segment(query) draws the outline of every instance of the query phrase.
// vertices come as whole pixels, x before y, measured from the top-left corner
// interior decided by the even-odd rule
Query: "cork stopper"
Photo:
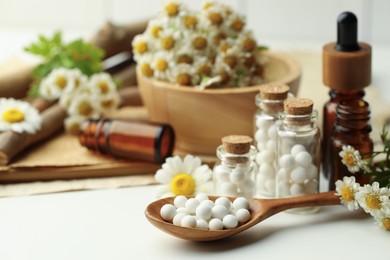
[[[226,136],[222,138],[222,141],[225,151],[232,154],[237,154],[239,155],[248,153],[253,140],[251,137],[243,135],[229,135],[231,136]]]
[[[279,83],[271,83],[267,84],[264,84],[260,86],[260,94],[261,98],[265,99],[276,100],[283,100],[287,98],[288,93],[290,90],[289,86],[285,84]]]
[[[313,107],[313,101],[309,99],[299,98],[292,98],[284,101],[284,109],[287,114],[292,115],[307,115],[312,113]]]

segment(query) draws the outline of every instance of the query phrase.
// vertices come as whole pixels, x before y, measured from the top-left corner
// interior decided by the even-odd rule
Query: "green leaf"
[[[269,47],[264,45],[259,45],[258,47],[257,45],[257,50],[261,52],[262,51],[270,50],[269,49]]]

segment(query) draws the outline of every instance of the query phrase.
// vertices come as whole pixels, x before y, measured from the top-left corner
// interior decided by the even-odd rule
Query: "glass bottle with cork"
[[[322,150],[322,163],[324,176],[328,178],[328,167],[331,163],[329,156],[331,148],[330,139],[332,135],[333,128],[336,118],[336,108],[339,103],[344,100],[362,100],[365,94],[363,89],[371,83],[371,46],[365,43],[357,41],[358,23],[356,16],[350,12],[343,12],[338,16],[337,23],[337,42],[333,42],[328,44],[323,47],[323,83],[331,89],[329,92],[330,100],[324,105],[323,112],[323,127]]]
[[[278,138],[277,150],[278,170],[276,176],[276,197],[291,197],[314,193],[318,193],[319,189],[320,144],[320,132],[316,124],[318,114],[316,110],[313,110],[313,101],[309,99],[295,98],[284,100],[284,111],[281,115],[282,123],[277,132]],[[302,208],[291,210],[291,212],[308,213],[317,211],[318,207],[311,207],[309,208]]]
[[[108,154],[114,157],[132,160],[141,160],[160,164],[164,162],[166,158],[171,156],[173,151],[175,138],[174,131],[171,125],[146,122],[100,119],[102,120],[88,120],[82,124],[79,138],[80,144],[91,150],[98,151],[104,154]]]
[[[216,150],[217,157],[219,158],[220,162],[216,164],[213,170],[214,192],[216,196],[233,196],[254,197],[256,193],[256,182],[257,166],[254,160],[257,152],[257,150],[252,144],[253,139],[251,137],[243,135],[230,135],[222,138],[222,144]]]
[[[256,158],[256,161],[259,167],[257,179],[257,192],[259,196],[275,197],[276,161],[277,128],[282,123],[279,119],[279,113],[283,111],[283,101],[287,98],[290,89],[288,85],[277,83],[268,83],[260,86],[260,90],[255,99],[258,109],[255,114],[254,119],[255,126],[254,133],[255,141],[258,151]]]
[[[357,182],[364,184],[368,183],[370,179],[360,171],[352,173],[342,162],[342,159],[346,160],[348,164],[357,164],[349,150],[348,146],[352,146],[354,149],[359,151],[363,159],[369,158],[371,156],[373,149],[373,142],[369,135],[372,129],[369,123],[370,117],[369,103],[361,100],[344,100],[337,106],[336,113],[336,120],[330,141],[331,147],[330,153],[329,184],[329,190],[335,189],[335,182],[345,176],[355,176]]]

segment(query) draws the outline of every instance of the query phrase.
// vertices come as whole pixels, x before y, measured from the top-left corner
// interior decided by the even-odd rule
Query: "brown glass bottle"
[[[328,178],[328,167],[330,163],[329,159],[330,143],[330,137],[332,133],[334,124],[336,119],[336,108],[339,103],[344,100],[350,100],[348,99],[356,100],[360,100],[364,97],[365,93],[363,90],[356,90],[353,89],[349,90],[330,90],[329,92],[330,100],[324,105],[323,110],[323,122],[322,145],[322,161],[323,175]]]
[[[81,144],[91,150],[93,150],[116,157],[133,160],[139,160],[159,163],[163,163],[167,157],[171,156],[173,151],[175,137],[173,129],[171,126],[164,124],[158,124],[146,122],[135,122],[116,120],[87,120],[82,126],[82,130],[79,136],[79,140]]]
[[[351,145],[354,149],[359,151],[363,159],[369,158],[371,156],[373,149],[373,142],[369,135],[372,129],[369,123],[370,117],[369,103],[361,100],[345,100],[340,102],[336,109],[336,118],[332,134],[330,140],[330,150],[329,159],[330,163],[329,172],[329,190],[334,190],[336,181],[343,178],[345,176],[355,176],[356,180],[361,184],[365,184],[369,182],[369,177],[361,171],[354,173],[349,172],[348,168],[342,163],[342,160],[339,154],[342,150],[342,146]]]

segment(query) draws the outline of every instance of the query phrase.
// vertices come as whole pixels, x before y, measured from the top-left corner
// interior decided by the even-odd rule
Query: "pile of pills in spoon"
[[[194,198],[188,198],[184,196],[176,196],[173,204],[166,204],[161,208],[160,213],[161,217],[166,221],[173,223],[175,225],[184,227],[214,230],[218,230],[235,228],[240,224],[247,222],[250,218],[249,203],[247,199],[243,197],[238,197],[232,203],[227,197],[219,197],[214,201],[210,200],[206,194],[199,194]]]

